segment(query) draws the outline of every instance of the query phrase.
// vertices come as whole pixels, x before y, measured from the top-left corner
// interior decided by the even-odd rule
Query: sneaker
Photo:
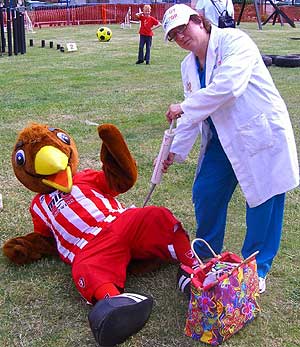
[[[149,65],[151,63],[148,61],[146,61],[146,65]]]
[[[190,299],[191,283],[191,281],[190,274],[185,271],[180,267],[179,267],[177,275],[177,281],[179,290],[185,294],[188,299]]]
[[[136,64],[141,64],[145,61],[138,60],[137,62],[136,60]]]
[[[266,279],[262,277],[259,277],[259,292],[260,294],[265,292],[266,288]]]
[[[125,293],[113,297],[109,297],[98,301],[91,311],[88,317],[91,329],[96,340],[100,346],[114,346],[124,342],[128,338],[139,331],[146,323],[152,310],[153,302],[153,298],[145,295],[133,293]]]

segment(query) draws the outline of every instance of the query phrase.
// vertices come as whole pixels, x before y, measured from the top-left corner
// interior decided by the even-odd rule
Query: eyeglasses
[[[183,34],[187,27],[187,25],[185,24],[183,25],[181,25],[171,30],[168,34],[168,41],[170,41],[170,42],[175,40],[177,35],[179,34]]]

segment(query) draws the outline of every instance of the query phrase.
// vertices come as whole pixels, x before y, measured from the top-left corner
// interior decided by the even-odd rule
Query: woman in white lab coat
[[[211,25],[207,20],[189,7],[181,4],[172,6],[165,13],[163,23],[166,38],[173,40],[182,48],[190,52],[183,61],[181,68],[185,99],[183,102],[170,105],[165,115],[169,121],[178,118],[176,133],[169,156],[165,164],[165,172],[174,160],[180,162],[185,160],[199,134],[201,134],[201,147],[198,166],[193,187],[193,200],[197,224],[196,236],[206,239],[218,253],[222,251],[226,222],[227,206],[238,183],[246,199],[246,234],[242,250],[244,259],[258,249],[257,261],[261,292],[265,291],[265,278],[278,251],[280,242],[283,218],[285,193],[299,185],[299,168],[293,131],[286,106],[278,92],[255,44],[246,34],[237,29],[220,29]],[[199,245],[197,250],[203,259],[211,254]]]

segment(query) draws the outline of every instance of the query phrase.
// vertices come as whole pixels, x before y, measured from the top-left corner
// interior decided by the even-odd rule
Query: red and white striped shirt
[[[63,261],[70,264],[72,263],[76,254],[80,250],[123,212],[126,210],[115,198],[118,193],[110,189],[107,182],[103,171],[96,171],[88,169],[76,174],[73,178],[73,185],[71,193],[64,193],[58,190],[48,194],[39,194],[34,197],[30,209],[34,226],[34,231],[45,236],[51,236],[51,232],[56,240],[58,252]]]

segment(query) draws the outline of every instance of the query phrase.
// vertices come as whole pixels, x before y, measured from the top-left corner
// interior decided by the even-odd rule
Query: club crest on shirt
[[[185,256],[190,259],[194,258],[194,254],[192,250],[189,250],[189,251],[185,253]]]
[[[64,193],[56,190],[55,192],[50,193],[51,200],[48,204],[48,209],[51,211],[52,215],[56,217],[61,210],[69,205],[73,202],[74,202],[74,199],[71,194],[67,193]]]
[[[78,284],[80,288],[85,288],[85,281],[83,277],[80,277],[78,281]]]

